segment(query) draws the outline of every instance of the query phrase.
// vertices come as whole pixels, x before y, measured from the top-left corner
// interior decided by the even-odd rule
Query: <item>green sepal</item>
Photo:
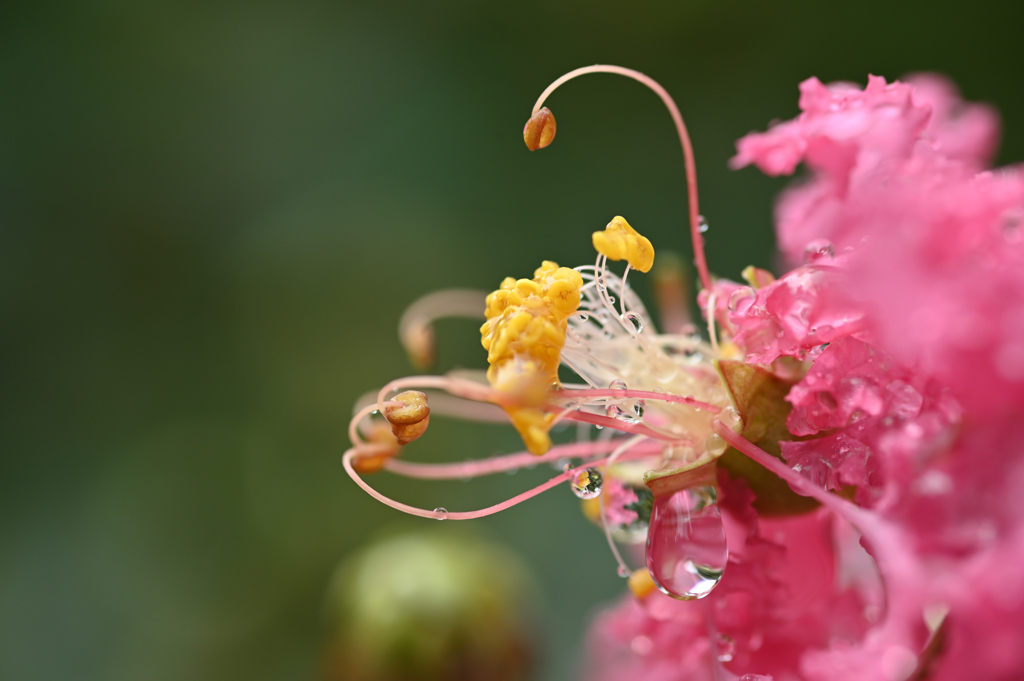
[[[793,407],[785,398],[793,384],[760,367],[735,360],[719,360],[715,364],[734,406],[743,419],[742,437],[782,461],[780,441],[795,440],[786,427],[786,420]],[[730,446],[717,462],[731,475],[744,479],[756,496],[753,506],[761,516],[778,516],[802,514],[812,510],[819,505],[814,499],[796,494],[785,481]]]

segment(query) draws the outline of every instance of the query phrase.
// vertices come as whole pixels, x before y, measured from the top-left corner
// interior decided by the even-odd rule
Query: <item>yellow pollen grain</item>
[[[631,227],[625,219],[620,216],[616,216],[609,222],[604,231],[594,232],[592,237],[594,248],[610,260],[617,261],[626,260],[630,266],[639,271],[646,273],[651,269],[654,259],[654,250],[651,242]]]
[[[551,448],[549,433],[555,415],[541,409],[550,387],[558,384],[557,372],[565,339],[568,318],[578,310],[583,279],[579,272],[545,260],[531,279],[505,278],[498,289],[487,296],[485,313],[487,320],[481,328],[481,343],[488,352],[488,379],[492,387],[511,396],[516,404],[504,407],[529,451],[539,456]]]

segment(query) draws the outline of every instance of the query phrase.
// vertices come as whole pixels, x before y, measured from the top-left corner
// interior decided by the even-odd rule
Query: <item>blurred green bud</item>
[[[382,538],[343,561],[333,577],[328,598],[329,630],[325,653],[325,677],[331,681],[516,681],[527,677],[535,657],[536,638],[531,635],[533,590],[523,563],[506,550],[479,540],[473,535],[450,528],[433,528]]]

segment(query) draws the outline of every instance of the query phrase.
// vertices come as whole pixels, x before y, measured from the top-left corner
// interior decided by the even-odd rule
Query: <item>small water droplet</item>
[[[632,404],[633,413],[638,420],[643,418],[645,411],[645,405],[644,401],[640,400]]]
[[[670,596],[682,600],[698,599],[708,595],[718,584],[724,573],[728,559],[728,548],[715,488],[709,486],[698,486],[680,490],[674,493],[658,496],[654,500],[646,548],[646,562],[651,575],[659,589]]]
[[[624,380],[619,379],[615,379],[609,383],[609,389],[618,390],[627,390],[627,385]]]
[[[604,426],[599,424],[595,424],[595,428],[598,430],[603,430]]]
[[[443,507],[436,507],[433,512],[435,519],[439,520],[443,520],[447,519],[448,515],[448,511]]]
[[[726,634],[717,633],[717,657],[720,662],[727,662],[732,661],[735,653],[736,645],[734,639]]]
[[[723,409],[718,415],[718,419],[724,425],[734,431],[739,432],[742,426],[742,419],[738,411],[734,408],[730,406]]]
[[[579,321],[583,322],[587,322],[589,319],[589,314],[586,312],[579,312],[578,317]]]
[[[805,263],[810,264],[815,262],[824,258],[830,258],[834,256],[834,249],[832,244],[828,240],[822,239],[816,239],[808,243],[804,250],[803,257]]]
[[[631,574],[631,570],[624,566],[620,565],[617,569],[618,576],[624,578],[628,578]]]
[[[627,415],[625,411],[617,404],[612,404],[607,407],[606,411],[606,415],[610,418],[617,419],[624,419]]]
[[[632,327],[634,333],[640,334],[644,327],[642,318],[637,313],[629,312],[622,316],[624,322],[626,323],[628,327]]]
[[[709,227],[708,223],[706,219],[702,214],[698,218],[698,229],[700,233],[705,233],[708,231]]]
[[[713,456],[719,456],[725,452],[728,447],[727,442],[721,436],[716,433],[710,433],[706,439],[705,444],[707,452]]]
[[[730,295],[728,302],[728,310],[733,313],[740,314],[745,314],[753,305],[756,299],[756,292],[750,287],[741,287],[734,290]]]
[[[600,472],[594,468],[586,468],[575,471],[570,480],[570,485],[575,496],[581,499],[593,499],[598,497],[601,493],[603,485],[603,479]]]

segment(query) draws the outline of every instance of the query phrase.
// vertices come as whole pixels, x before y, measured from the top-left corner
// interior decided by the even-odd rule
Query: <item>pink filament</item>
[[[565,82],[582,75],[592,73],[611,73],[625,76],[644,84],[659,96],[667,108],[675,124],[682,148],[686,171],[688,203],[691,236],[695,257],[694,261],[699,274],[702,287],[707,290],[712,289],[703,246],[703,238],[700,231],[700,221],[695,161],[691,141],[683,119],[673,99],[661,85],[645,74],[631,69],[612,65],[594,65],[577,69],[563,75],[548,86],[540,96],[534,106],[533,113],[537,112],[551,93]]]
[[[689,396],[679,396],[649,391],[609,389],[588,389],[584,390],[564,389],[556,393],[556,397],[564,397],[568,398],[581,397],[587,398],[592,397],[615,397],[645,399],[661,401],[671,403],[685,404],[700,409],[705,409],[712,413],[717,413],[721,412],[721,407],[697,400]]]
[[[357,451],[353,448],[345,452],[342,462],[347,473],[358,485],[372,497],[393,508],[414,516],[437,519],[467,520],[484,517],[503,511],[531,498],[571,478],[575,470],[569,469],[541,484],[507,500],[480,510],[464,512],[444,512],[443,516],[439,512],[412,506],[393,500],[379,492],[365,482],[352,466],[352,461]],[[646,448],[618,458],[627,460],[651,454]],[[590,462],[588,465],[597,467],[606,464],[607,458]]]

